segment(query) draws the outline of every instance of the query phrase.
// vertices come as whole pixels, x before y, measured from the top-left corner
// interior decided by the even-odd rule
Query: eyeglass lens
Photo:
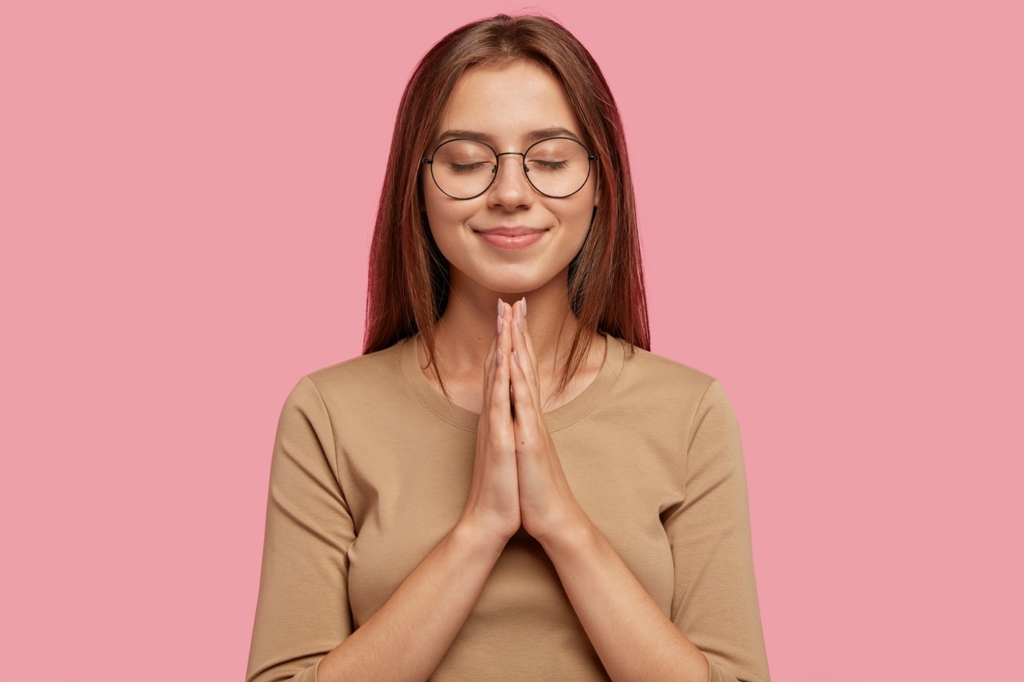
[[[493,181],[498,169],[498,158],[492,148],[480,142],[466,139],[456,139],[444,143],[436,149],[431,166],[431,172],[439,190],[454,198],[473,198],[485,192]],[[536,143],[528,149],[523,162],[528,180],[538,192],[554,198],[566,197],[580,190],[588,179],[590,170],[588,152],[580,143],[567,138],[553,138]]]

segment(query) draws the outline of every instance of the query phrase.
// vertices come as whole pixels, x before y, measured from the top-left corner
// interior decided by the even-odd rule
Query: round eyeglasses
[[[501,155],[517,155],[523,157],[523,170],[528,181],[537,192],[550,198],[565,198],[579,192],[589,179],[591,164],[599,156],[590,154],[584,146],[574,139],[566,137],[554,137],[541,140],[528,147],[525,152],[505,152],[500,154],[487,144],[478,140],[461,138],[449,140],[438,145],[431,158],[422,158],[420,163],[429,165],[433,180],[440,191],[451,198],[462,200],[475,198],[486,192],[496,179]]]

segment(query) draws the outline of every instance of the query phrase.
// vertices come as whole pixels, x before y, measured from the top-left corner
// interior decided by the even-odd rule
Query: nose
[[[502,207],[509,211],[522,206],[529,206],[533,199],[533,190],[526,177],[526,169],[524,165],[525,156],[520,153],[506,152],[498,155],[498,161],[495,179],[488,192],[488,204],[495,207]],[[501,162],[505,156],[505,163]]]

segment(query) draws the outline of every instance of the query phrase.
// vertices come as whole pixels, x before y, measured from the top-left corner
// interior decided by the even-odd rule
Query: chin
[[[556,282],[560,282],[563,289],[567,286],[565,278],[566,270],[552,273],[534,273],[498,278],[492,277],[480,283],[489,290],[504,294],[513,294],[517,296],[526,295],[552,285]]]
[[[515,278],[486,283],[486,289],[502,294],[511,294],[521,296],[540,288],[541,284],[539,285],[535,280]]]

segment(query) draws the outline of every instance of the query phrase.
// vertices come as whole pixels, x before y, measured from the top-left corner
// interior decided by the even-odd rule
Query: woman
[[[744,473],[737,426],[720,384],[702,373],[650,354],[632,188],[621,124],[611,93],[590,55],[565,29],[545,18],[500,16],[463,27],[446,37],[427,54],[410,80],[400,105],[372,247],[365,356],[304,376],[285,403],[274,448],[261,585],[247,679],[252,680],[723,680],[768,680],[752,567]]]

